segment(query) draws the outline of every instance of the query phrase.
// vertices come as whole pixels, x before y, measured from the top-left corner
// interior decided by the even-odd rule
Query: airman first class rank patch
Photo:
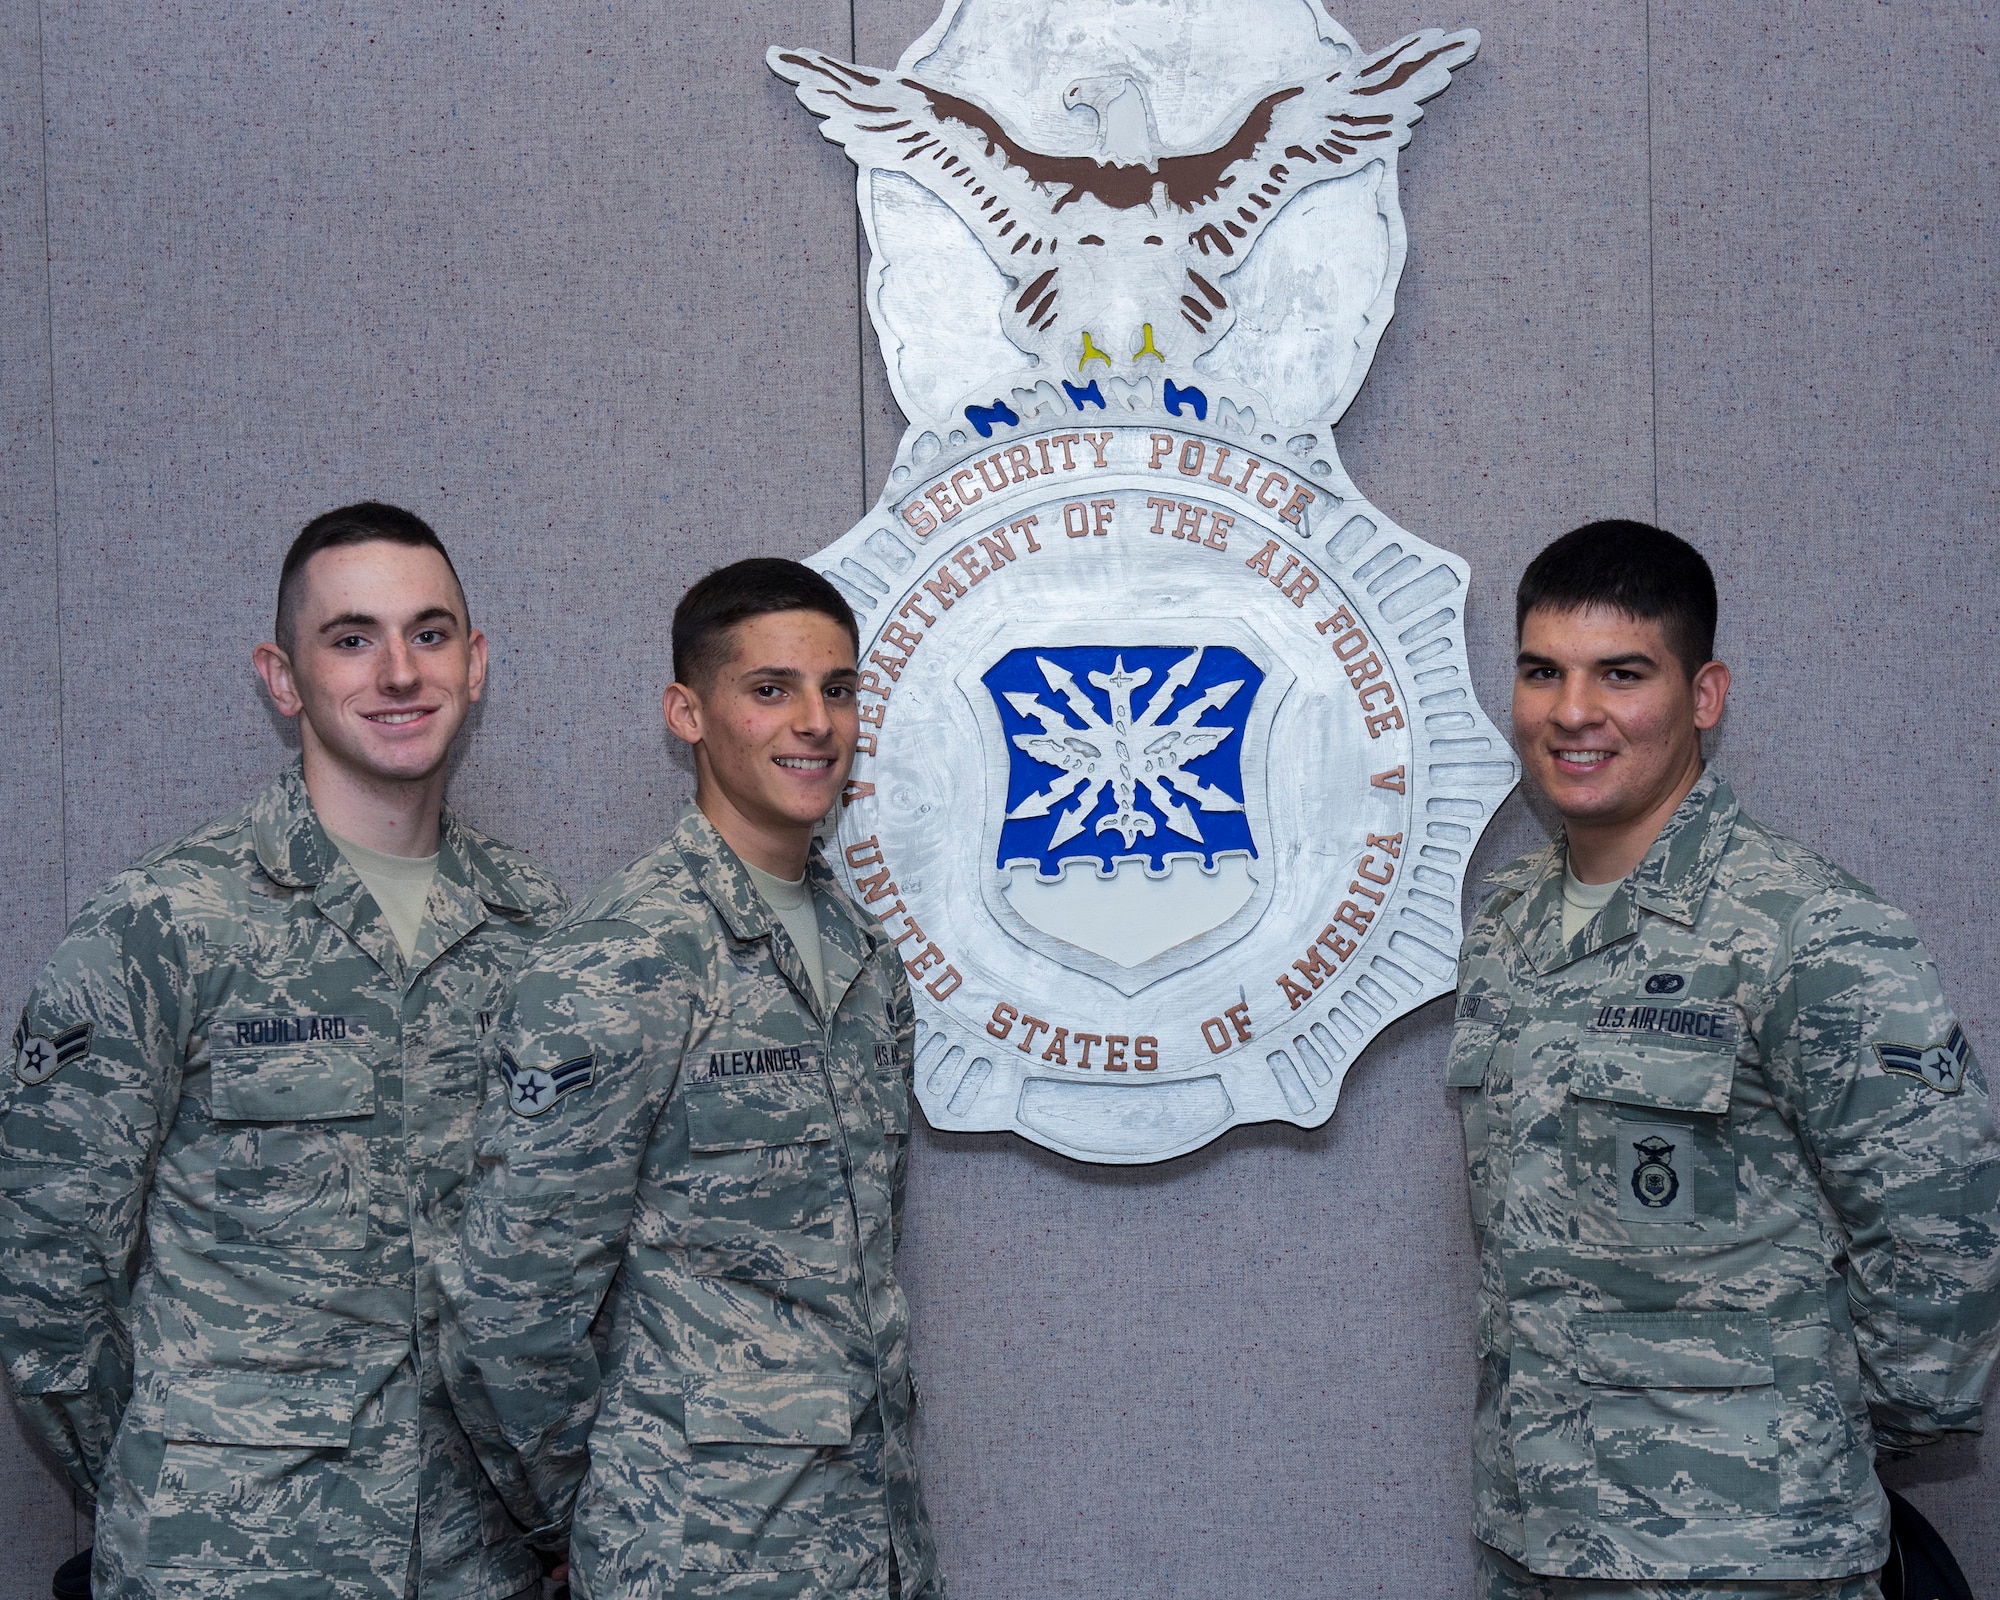
[[[1950,1095],[1960,1092],[1964,1083],[1969,1044],[1960,1026],[1955,1022],[1946,1041],[1925,1046],[1915,1046],[1879,1041],[1872,1046],[1884,1071],[1913,1078],[1941,1094]]]
[[[509,1052],[503,1049],[500,1053],[500,1071],[511,1111],[525,1117],[539,1116],[564,1095],[589,1085],[594,1078],[594,1053],[563,1062],[548,1070],[538,1068],[522,1069]]]
[[[47,1037],[29,1032],[27,1014],[24,1008],[11,1039],[15,1076],[25,1084],[37,1085],[47,1081],[58,1069],[89,1053],[92,1024],[78,1024]]]

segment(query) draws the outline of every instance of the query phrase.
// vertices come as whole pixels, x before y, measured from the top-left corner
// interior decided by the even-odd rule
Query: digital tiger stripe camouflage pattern
[[[800,955],[741,862],[692,804],[669,841],[604,884],[523,969],[499,1034],[516,1084],[576,1082],[550,1104],[491,1101],[482,1122],[477,1184],[446,1279],[447,1379],[476,1446],[517,1516],[553,1530],[571,1522],[572,1587],[579,1600],[726,1595],[744,1600],[890,1595],[890,1547],[907,1600],[944,1595],[912,1450],[907,1304],[894,1276],[909,1132],[913,1013],[896,945],[841,892],[817,852],[807,867],[824,949],[825,1005],[817,1003]]]
[[[449,1405],[437,1363],[435,1261],[454,1234],[482,1091],[481,1020],[497,1013],[504,981],[564,905],[559,888],[526,860],[445,814],[430,914],[409,964],[360,878],[326,837],[296,764],[237,815],[200,830],[115,878],[84,907],[32,992],[0,1099],[0,1354],[24,1416],[98,1505],[94,1593],[123,1600],[264,1595],[292,1600],[401,1600],[413,1579],[426,1597],[509,1597],[538,1581],[539,1566],[477,1463]],[[29,1043],[88,1028],[89,1050],[57,1065],[24,1058]]]
[[[1909,918],[1819,856],[1742,815],[1729,785],[1711,771],[1688,794],[1637,869],[1573,943],[1561,939],[1562,839],[1504,870],[1464,942],[1449,1082],[1461,1089],[1472,1207],[1481,1249],[1475,1533],[1537,1574],[1620,1580],[1840,1578],[1878,1568],[1887,1554],[1887,1504],[1872,1468],[1877,1447],[1903,1450],[1982,1423],[1982,1393],[2000,1341],[2000,1156],[1986,1083]]]

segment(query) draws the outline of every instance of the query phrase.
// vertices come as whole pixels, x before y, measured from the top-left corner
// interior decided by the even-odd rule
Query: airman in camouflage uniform
[[[529,961],[500,1024],[498,1064],[510,1092],[485,1113],[477,1182],[445,1280],[447,1380],[476,1447],[518,1518],[553,1528],[571,1517],[571,1582],[579,1600],[943,1596],[912,1450],[907,1305],[894,1275],[909,1134],[913,1012],[896,944],[842,893],[810,837],[847,775],[856,727],[851,613],[818,575],[788,562],[754,562],[705,578],[677,613],[669,725],[696,746],[697,793],[668,842],[609,880]],[[725,669],[690,666],[683,637],[690,605],[747,590],[764,611],[723,631],[739,645]],[[760,892],[746,862],[761,854],[776,877],[788,851],[803,872],[818,925],[820,974]],[[673,706],[698,688],[709,718],[697,742]]]
[[[1565,837],[1499,873],[1463,947],[1449,1082],[1461,1089],[1473,1215],[1481,1247],[1475,1464],[1477,1537],[1508,1559],[1487,1559],[1484,1592],[1498,1600],[1609,1595],[1871,1596],[1887,1550],[1887,1502],[1873,1471],[1876,1448],[1906,1449],[1981,1424],[1981,1395],[2000,1341],[2000,1158],[1986,1081],[1909,918],[1821,857],[1744,816],[1726,781],[1701,774],[1596,916],[1564,938]],[[1524,759],[1580,827],[1597,767],[1646,759],[1641,718],[1564,711],[1554,745],[1566,769],[1535,753],[1517,687],[1516,724]],[[1522,670],[1557,670],[1540,656],[1531,613]],[[1634,688],[1612,665],[1606,703]]]
[[[559,889],[525,859],[443,812],[428,909],[408,960],[357,871],[330,839],[298,763],[240,811],[156,852],[106,885],[79,914],[27,1002],[0,1097],[0,1354],[24,1415],[98,1507],[93,1585],[100,1598],[280,1596],[290,1600],[513,1596],[539,1583],[539,1564],[478,1465],[448,1403],[437,1361],[435,1260],[453,1236],[482,1089],[481,1037],[499,1008],[503,982],[564,907]]]

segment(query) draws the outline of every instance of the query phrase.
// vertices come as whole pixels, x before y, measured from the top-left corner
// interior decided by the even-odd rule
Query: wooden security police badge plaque
[[[1468,567],[1389,521],[1341,469],[1334,436],[1389,317],[1405,251],[1395,164],[1422,110],[1478,48],[1476,34],[1426,31],[1370,52],[1306,0],[1071,0],[1040,6],[960,0],[889,69],[780,46],[767,59],[858,166],[858,202],[873,254],[867,300],[908,429],[878,508],[812,560],[851,600],[862,626],[861,751],[839,811],[836,860],[902,954],[918,1006],[917,1093],[932,1124],[953,1131],[1007,1129],[1082,1161],[1144,1163],[1188,1152],[1243,1121],[1324,1122],[1347,1069],[1387,1022],[1453,987],[1462,878],[1475,840],[1517,777],[1511,754],[1472,696],[1461,626]]]

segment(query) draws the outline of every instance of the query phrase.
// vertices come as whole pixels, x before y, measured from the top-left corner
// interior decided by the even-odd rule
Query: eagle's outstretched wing
[[[811,50],[773,48],[766,57],[773,72],[795,85],[800,102],[823,122],[823,136],[847,149],[858,166],[905,172],[950,207],[975,235],[1011,284],[1030,288],[1011,309],[1037,333],[1053,326],[1058,289],[1055,256],[1060,231],[1054,224],[1054,184],[1074,190],[1090,174],[1132,171],[1150,186],[1152,176],[1142,168],[1101,168],[1089,158],[1044,157],[1013,140],[993,115],[969,101],[891,73],[872,71]]]
[[[1217,275],[1231,272],[1255,244],[1258,234],[1300,190],[1363,169],[1367,164],[1408,143],[1422,103],[1447,88],[1452,71],[1476,54],[1479,35],[1469,30],[1451,34],[1432,29],[1409,36],[1354,66],[1269,95],[1252,107],[1228,139],[1210,151],[1163,159],[1158,166],[1170,202],[1195,223],[1187,241],[1215,264]]]

